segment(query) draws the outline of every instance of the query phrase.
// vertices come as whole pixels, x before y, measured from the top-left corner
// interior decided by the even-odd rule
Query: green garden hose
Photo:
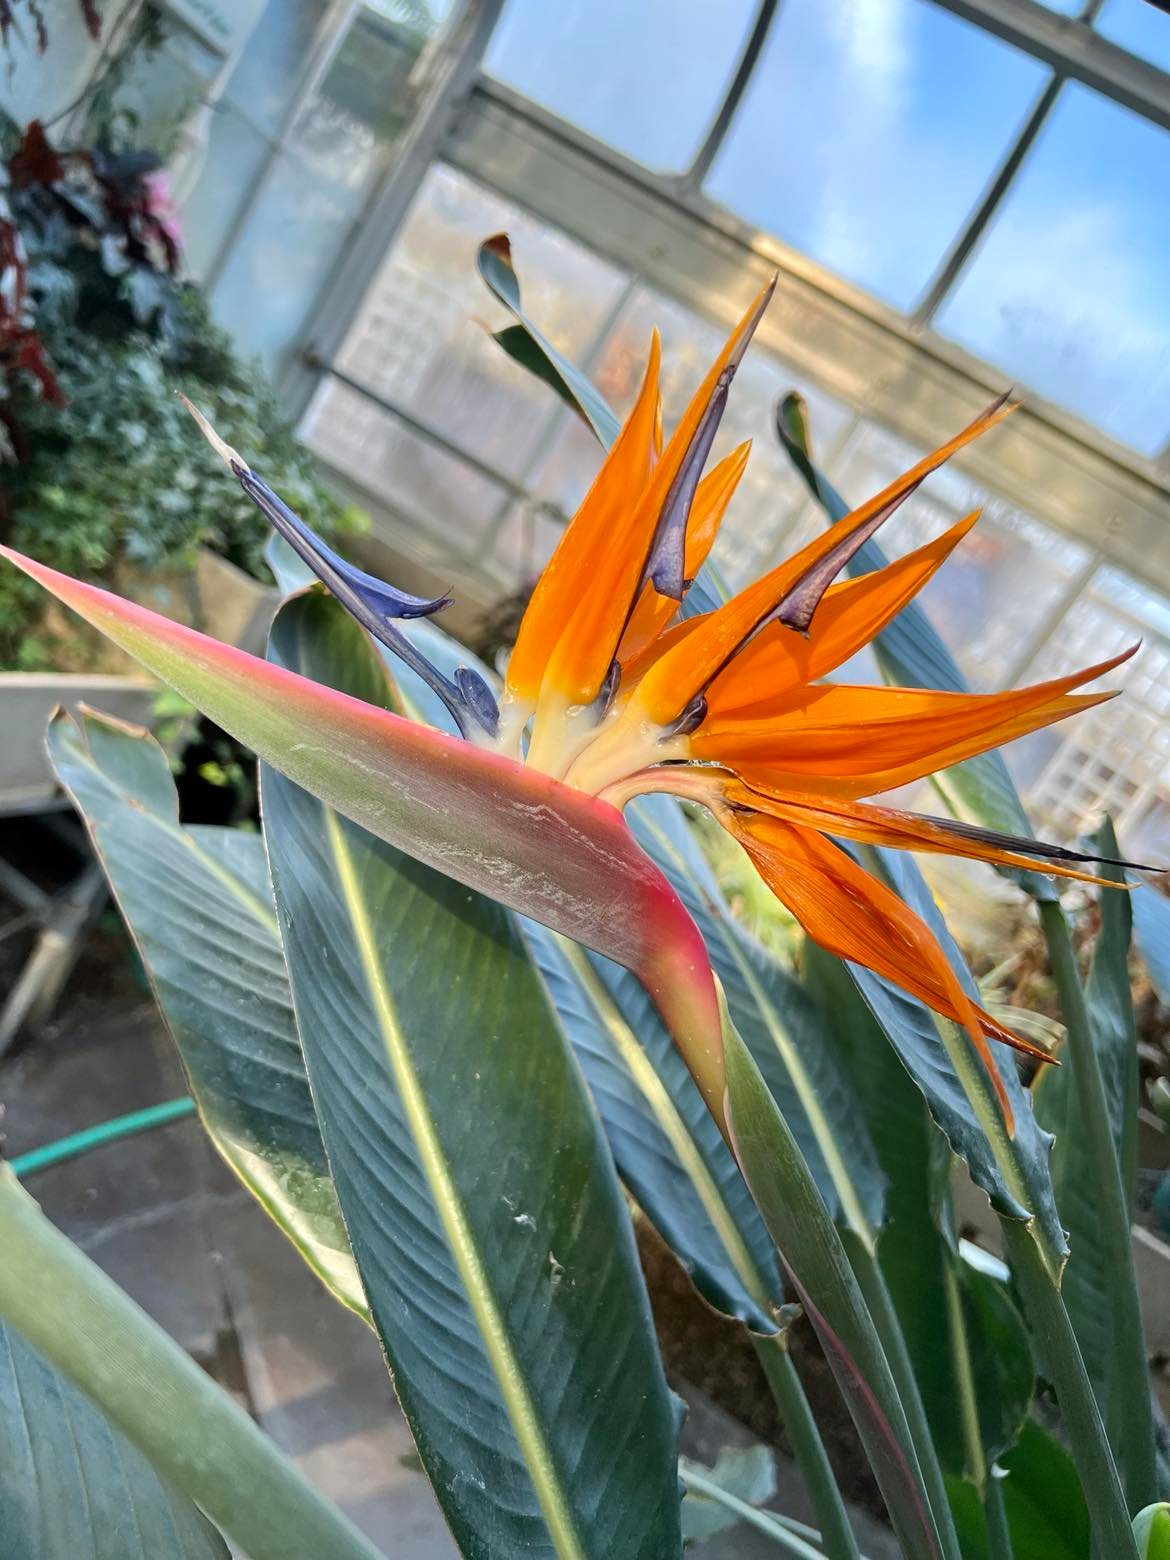
[[[9,1167],[17,1177],[23,1177],[76,1156],[96,1147],[192,1114],[196,1108],[193,1098],[186,1096],[113,1118],[30,1151],[9,1161]]]

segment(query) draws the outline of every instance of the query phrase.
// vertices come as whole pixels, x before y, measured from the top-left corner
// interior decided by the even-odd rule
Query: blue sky
[[[707,193],[740,216],[902,310],[913,309],[1047,80],[1046,67],[924,0],[784,0],[755,76],[708,180]],[[1170,136],[1078,87],[1066,88],[1000,212],[938,319],[938,328],[1009,374],[1145,453],[1156,453],[1170,432]],[[757,5],[751,0],[510,0],[488,54],[487,69],[625,153],[663,171],[681,170],[697,148],[726,86]],[[1170,68],[1170,18],[1135,0],[1108,0],[1099,24],[1115,40]]]

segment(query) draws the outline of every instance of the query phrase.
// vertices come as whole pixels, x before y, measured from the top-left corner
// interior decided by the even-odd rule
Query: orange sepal
[[[1004,844],[979,839],[976,832],[965,832],[964,826],[945,819],[925,817],[897,809],[817,795],[797,794],[783,795],[755,789],[731,780],[723,792],[729,802],[756,809],[802,828],[864,844],[950,855],[1067,878],[1109,888],[1124,888],[1128,885],[1084,871],[1037,853],[1007,848]]]
[[[569,705],[589,704],[597,694],[608,672],[638,594],[663,510],[726,368],[734,368],[772,293],[771,283],[755,297],[695,393],[645,483],[629,487],[618,500],[621,510],[616,524],[602,532],[603,544],[590,547],[588,558],[579,562],[571,616],[566,620],[546,663],[543,686]],[[646,447],[652,445],[652,414]]]
[[[779,819],[723,806],[717,811],[721,821],[744,847],[760,875],[814,941],[839,958],[858,963],[889,980],[967,1031],[985,1064],[1010,1132],[1014,1123],[1011,1107],[987,1043],[987,1037],[995,1038],[1039,1060],[1052,1060],[1045,1052],[1014,1035],[968,997],[937,940],[919,916],[830,841],[812,830],[795,827]]]
[[[1099,678],[1135,653],[1137,647],[1073,674],[1021,689],[990,695],[961,694],[931,690],[822,684],[796,690],[729,715],[710,718],[689,738],[689,756],[728,764],[750,785],[781,792],[808,791],[855,798],[887,790],[949,766],[1113,697],[1113,692],[1073,696],[1068,690]],[[659,661],[648,675],[658,675]]]
[[[656,422],[660,424],[659,381],[661,346],[657,329],[652,334],[647,366],[637,399],[585,497],[538,580],[522,620],[507,669],[507,692],[522,702],[536,702],[548,662],[586,592],[594,589],[600,559],[619,543],[637,501],[647,485],[655,459],[654,434]]]
[[[707,691],[708,707],[713,714],[724,714],[828,675],[878,635],[914,596],[925,586],[976,523],[980,511],[975,511],[936,539],[877,571],[830,587],[805,637],[778,623],[768,624],[733,660]]]
[[[687,579],[693,580],[703,565],[717,536],[720,524],[745,468],[751,445],[750,440],[740,444],[702,479],[698,487],[685,543],[685,572]],[[638,656],[658,635],[678,610],[680,604],[671,597],[659,595],[651,583],[647,582],[628,622],[619,647],[618,657],[624,666]]]
[[[643,682],[639,697],[649,718],[661,725],[669,724],[698,692],[703,691],[729,661],[750,634],[783,599],[789,591],[852,536],[880,516],[886,517],[932,472],[948,458],[1005,417],[1012,407],[998,402],[966,428],[868,501],[747,588],[711,616],[704,629],[659,663]]]

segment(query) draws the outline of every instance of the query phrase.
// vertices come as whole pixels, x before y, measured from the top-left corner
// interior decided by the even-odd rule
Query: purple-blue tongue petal
[[[233,460],[229,464],[245,492],[261,510],[272,525],[324,584],[371,633],[378,635],[381,627],[389,620],[430,616],[450,604],[451,597],[423,598],[401,591],[343,560],[260,478],[245,463]]]
[[[715,391],[705,410],[682,464],[668,492],[645,573],[659,595],[682,601],[686,586],[684,565],[686,533],[695,494],[726,404],[734,367],[728,367],[719,377]]]
[[[717,380],[663,503],[643,578],[650,581],[659,595],[682,601],[689,583],[685,577],[685,547],[687,528],[696,491],[714,439],[724,413],[731,384],[772,295],[775,279],[762,295],[753,316],[748,322]]]
[[[411,641],[393,626],[396,619],[430,616],[450,603],[449,596],[430,599],[410,595],[345,562],[296,515],[262,479],[233,454],[228,463],[243,489],[318,578],[362,626],[420,676],[446,705],[464,738],[471,736],[475,726],[494,737],[499,715],[493,694],[476,672],[460,667],[452,681],[436,670]]]

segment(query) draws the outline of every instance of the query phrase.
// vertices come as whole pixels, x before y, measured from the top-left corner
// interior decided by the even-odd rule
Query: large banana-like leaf
[[[170,1489],[135,1447],[109,1424],[98,1409],[6,1323],[0,1322],[0,1554],[8,1560],[205,1560],[228,1560],[228,1546],[190,1500]]]
[[[878,1244],[878,1257],[898,1315],[941,1463],[948,1472],[976,1477],[1014,1442],[1033,1398],[1034,1374],[1025,1325],[996,1279],[976,1271],[959,1257],[949,1209],[948,1185],[953,1161],[946,1140],[930,1118],[922,1095],[869,1011],[845,965],[813,945],[805,947],[804,974],[826,1010],[835,1041],[841,1049],[888,1182],[887,1221]],[[974,1394],[978,1423],[978,1450],[971,1446],[972,1426],[964,1423],[962,1403],[965,1390]]]
[[[295,1027],[263,843],[258,835],[236,830],[180,826],[177,794],[165,755],[150,735],[88,711],[79,721],[59,711],[50,724],[49,749],[58,777],[81,814],[152,983],[160,1007],[178,1047],[203,1122],[222,1156],[325,1282],[349,1306],[365,1315],[365,1302],[328,1170]]]
[[[1099,1404],[1105,1408],[1109,1365],[1117,1336],[1114,1279],[1107,1244],[1103,1241],[1099,1191],[1085,1134],[1078,1126],[1080,1103],[1069,1069],[1045,1075],[1036,1091],[1037,1115],[1057,1137],[1052,1160],[1058,1206],[1069,1232],[1070,1254],[1063,1278],[1062,1291]],[[1131,1209],[1134,1198],[1138,1075],[1136,1030],[1128,970],[1131,922],[1140,901],[1152,896],[1143,888],[1134,893],[1101,892],[1099,930],[1084,991],[1091,1032],[1099,1063],[1109,1121]],[[1117,856],[1117,841],[1109,821],[1104,822],[1094,841],[1103,854]],[[1120,868],[1102,867],[1101,873],[1122,881]]]
[[[533,923],[525,923],[525,933],[597,1104],[618,1171],[639,1206],[673,1250],[709,1303],[761,1333],[775,1332],[782,1291],[774,1248],[740,1172],[682,1060],[640,985],[619,966],[600,960]]]
[[[680,1549],[674,1424],[621,1192],[585,1087],[515,923],[500,906],[433,872],[333,811],[277,773],[264,769],[261,789],[265,829],[299,1028],[327,1152],[359,1269],[419,1451],[458,1539],[469,1554],[667,1557]],[[329,599],[311,593],[286,604],[274,625],[271,654],[315,678],[372,700],[386,691],[383,670],[359,629]]]
[[[716,1112],[721,1108],[722,1086],[719,1016],[712,976],[701,937],[671,887],[636,844],[616,809],[529,768],[254,657],[1,547],[2,553],[288,778],[351,820],[423,862],[631,968],[647,986]]]

